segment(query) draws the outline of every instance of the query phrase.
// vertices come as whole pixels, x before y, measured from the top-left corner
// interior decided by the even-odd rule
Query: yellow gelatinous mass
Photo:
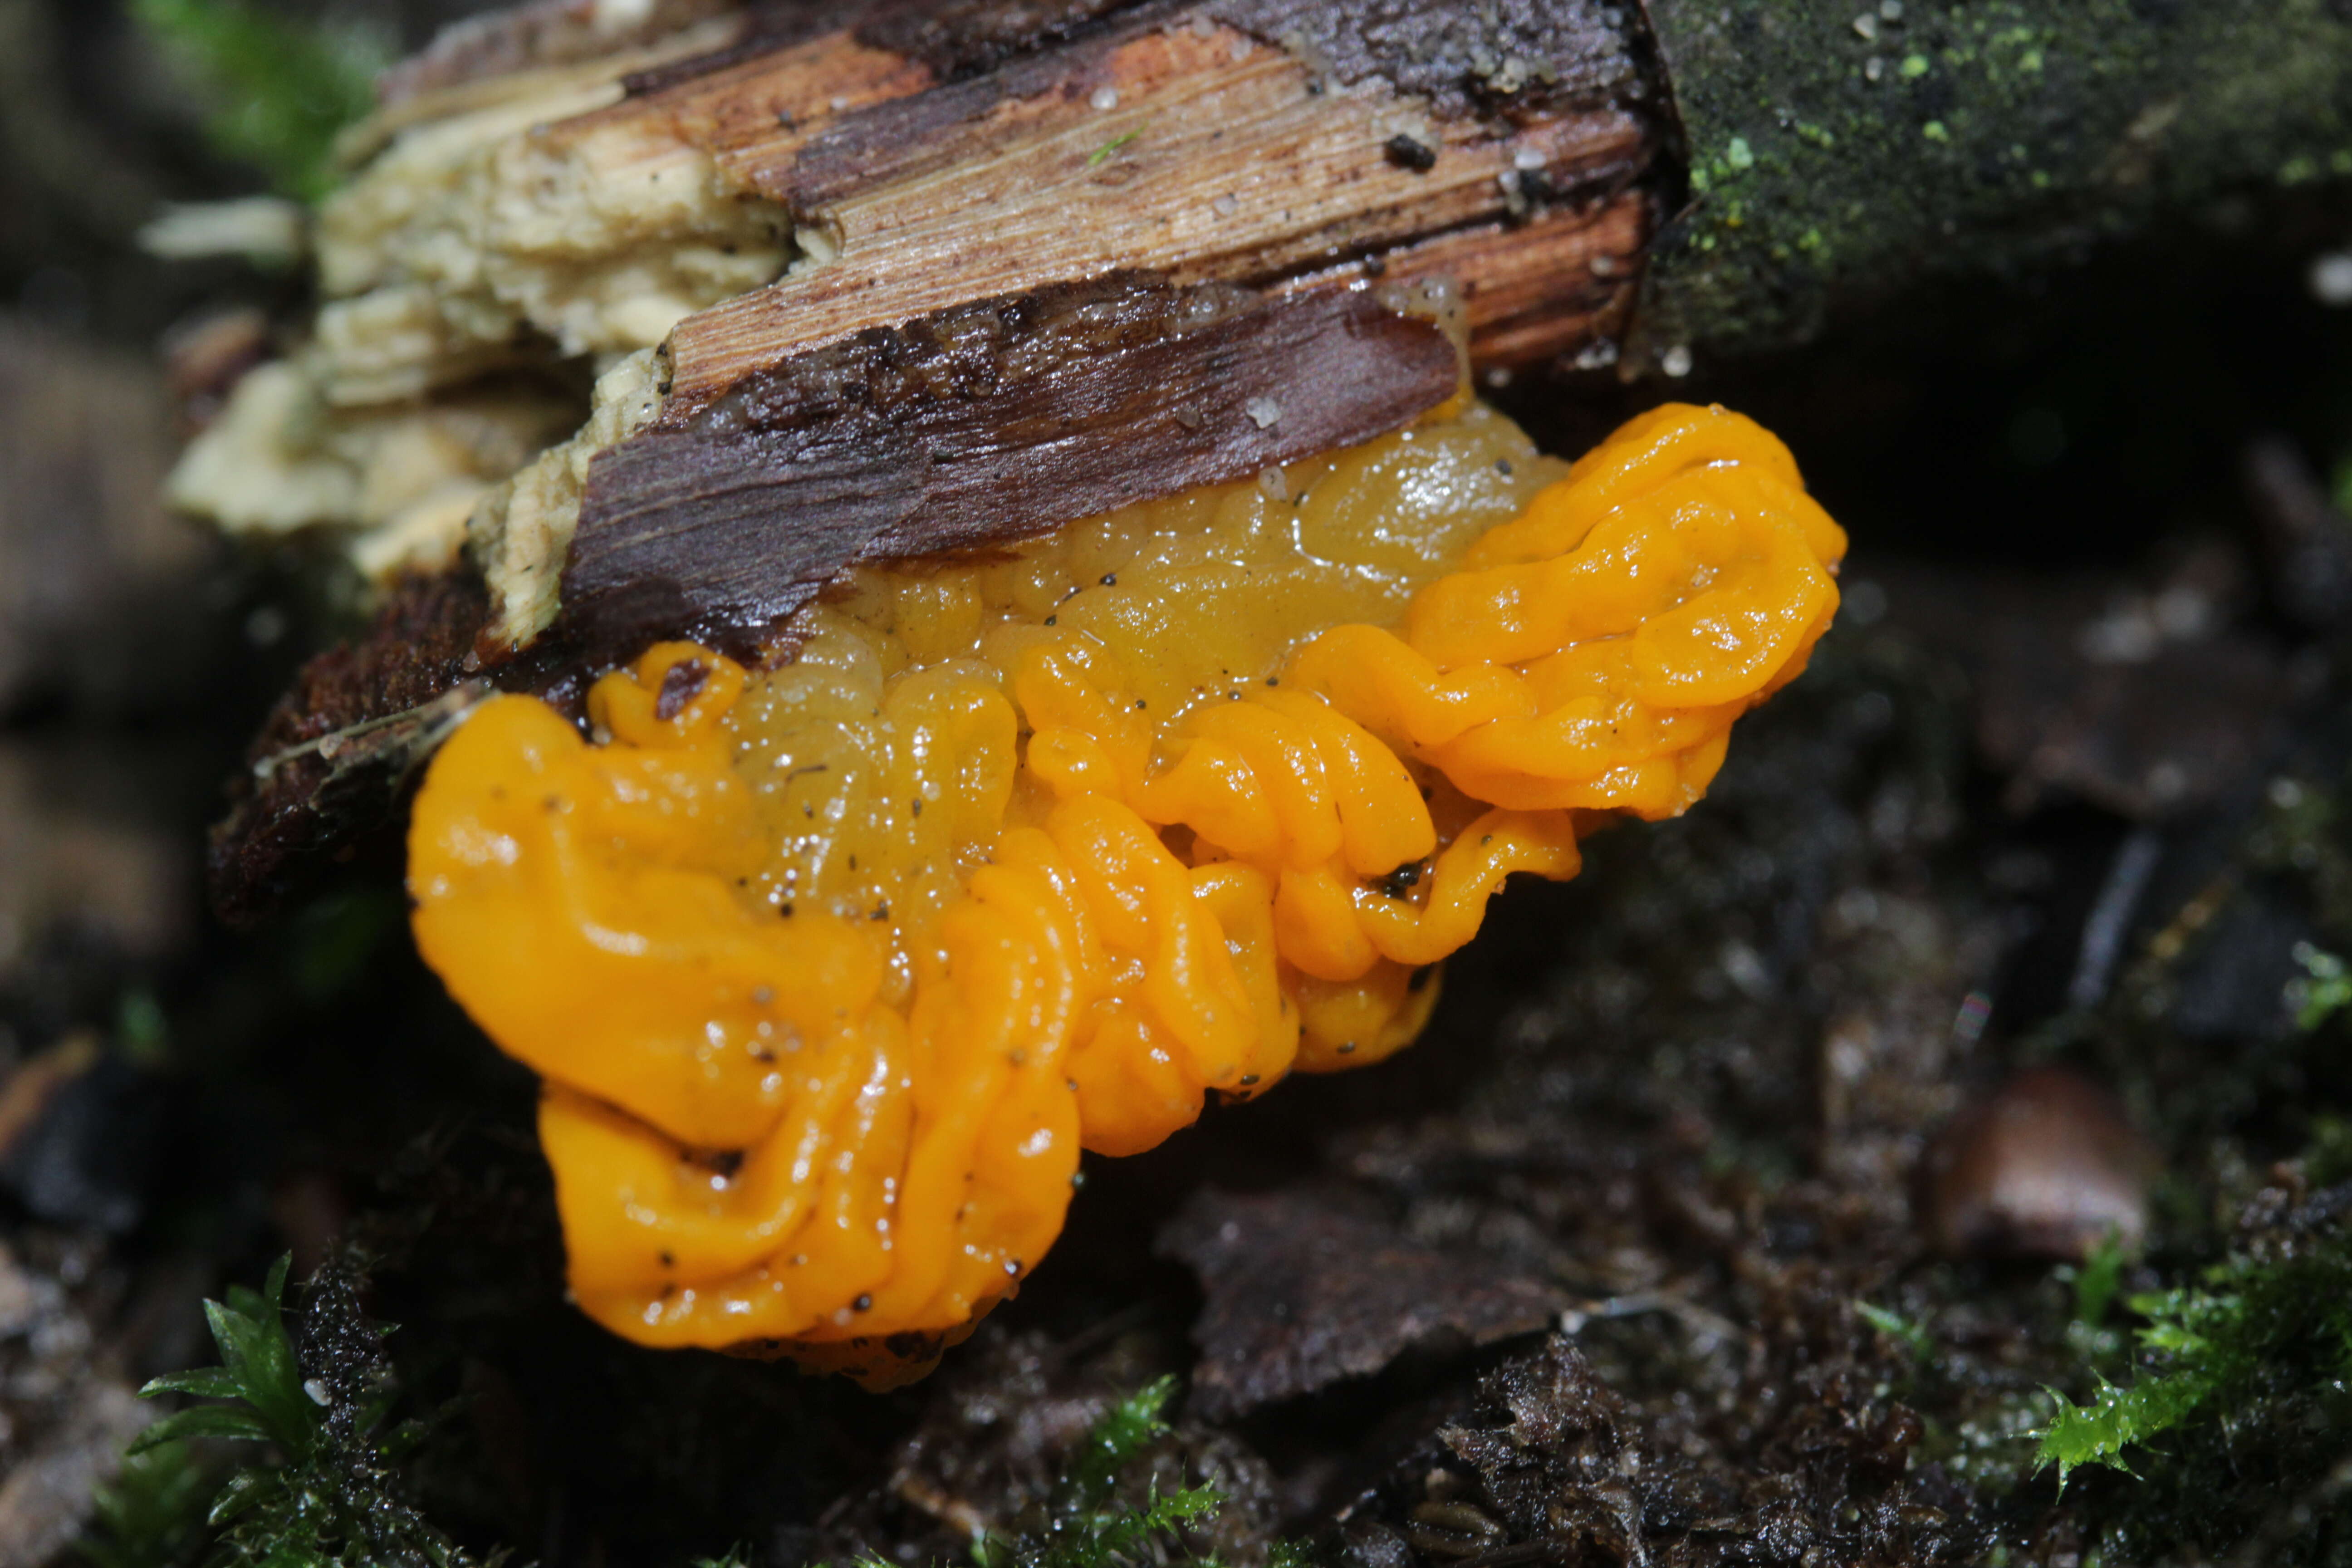
[[[1807,496],[1782,445],[1725,410],[1670,405],[1631,422],[1563,475],[1502,417],[1479,406],[1287,472],[1129,509],[988,560],[857,574],[845,597],[803,616],[793,661],[757,674],[688,643],[661,644],[591,690],[589,738],[540,700],[508,695],[482,704],[437,757],[415,805],[409,873],[423,953],[490,1036],[547,1080],[541,1121],[581,1307],[645,1344],[780,1349],[883,1383],[923,1366],[1034,1268],[1059,1232],[1081,1149],[1133,1153],[1194,1121],[1208,1092],[1247,1099],[1291,1072],[1363,1065],[1410,1043],[1433,1005],[1433,966],[1469,941],[1508,874],[1574,875],[1579,832],[1611,816],[1671,816],[1698,798],[1722,762],[1732,721],[1797,674],[1832,615],[1843,535]]]

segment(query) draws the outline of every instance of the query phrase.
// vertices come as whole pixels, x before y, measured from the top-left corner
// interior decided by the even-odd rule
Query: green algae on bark
[[[2352,9],[2327,0],[2084,0],[2061,7],[2013,0],[1649,0],[1649,16],[1687,145],[1687,193],[1672,193],[1647,285],[1646,352],[1675,369],[1686,347],[1765,348],[1810,337],[1839,295],[1889,290],[1930,275],[2014,271],[2127,231],[2163,211],[2192,214],[2219,195],[2352,175]]]

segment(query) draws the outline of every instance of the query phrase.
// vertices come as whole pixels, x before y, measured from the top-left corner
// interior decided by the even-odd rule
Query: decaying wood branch
[[[1532,258],[1549,279],[1548,333],[1517,321],[1507,349],[1521,360],[1581,345],[1633,272],[1594,280],[1588,247],[1563,241],[1568,229],[1519,224],[1539,205],[1571,206],[1580,236],[1642,171],[1646,140],[1634,115],[1611,103],[1528,115],[1440,114],[1382,85],[1333,81],[1307,61],[1215,19],[1210,6],[1154,14],[977,78],[912,91],[905,65],[844,35],[827,37],[615,112],[643,113],[673,100],[681,117],[708,116],[709,130],[689,130],[744,186],[812,219],[803,229],[817,264],[688,320],[672,334],[673,399],[697,406],[779,355],[965,300],[1120,270],[1147,269],[1179,282],[1220,280],[1280,287],[1347,260],[1388,259],[1389,250],[1475,229],[1479,244],[1454,243],[1439,263],[1461,278],[1481,356],[1501,349],[1484,274]],[[1641,237],[1630,201],[1609,234],[1630,264]],[[873,95],[834,111],[844,81]],[[1396,258],[1412,270],[1433,270],[1426,258]]]
[[[811,0],[658,0],[649,7],[544,0],[460,31],[387,79],[385,113],[349,143],[361,166],[322,220],[325,305],[301,371],[327,423],[559,359],[624,355],[582,429],[475,510],[470,552],[396,592],[379,632],[292,693],[260,745],[272,757],[323,736],[379,736],[352,757],[308,759],[247,785],[215,843],[222,906],[247,914],[361,821],[341,774],[408,756],[380,723],[469,679],[558,693],[646,637],[686,631],[771,650],[787,616],[845,567],[1004,539],[1398,427],[1452,387],[1452,351],[1378,290],[1421,283],[1452,298],[1469,363],[1481,373],[1553,363],[1680,369],[1696,346],[1802,332],[1840,289],[1959,265],[2010,266],[2233,182],[2297,179],[2352,160],[2352,25],[2297,0],[2179,0],[2165,8],[2099,4],[2050,21],[2012,4],[1914,5],[1857,22],[1849,0],[1402,2],[1398,0],[887,0],[851,15]],[[381,557],[432,564],[447,502],[415,512]]]

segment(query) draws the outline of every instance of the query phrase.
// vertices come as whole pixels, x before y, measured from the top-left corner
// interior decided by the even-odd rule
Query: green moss
[[[355,27],[307,26],[240,0],[136,0],[136,16],[172,57],[189,72],[213,106],[206,132],[222,153],[258,167],[283,195],[315,202],[336,181],[331,151],[338,133],[373,108],[373,79],[391,58],[384,40]]]
[[[2092,1249],[2074,1276],[2074,1324],[2095,1331],[2105,1320],[2121,1289],[2125,1267],[2129,1258],[2126,1248],[2120,1237],[2112,1232]]]
[[[2352,1118],[2330,1111],[2314,1118],[2309,1142],[2302,1160],[2305,1179],[2317,1185],[2335,1185],[2352,1180]]]
[[[299,1360],[283,1321],[281,1299],[290,1259],[281,1258],[273,1268],[261,1293],[241,1286],[231,1286],[226,1302],[207,1300],[204,1309],[223,1364],[155,1378],[141,1390],[142,1398],[176,1393],[217,1401],[186,1408],[154,1424],[129,1450],[133,1457],[174,1441],[194,1437],[222,1438],[273,1443],[297,1465],[308,1459],[317,1440],[319,1405],[305,1393]]]
[[[2338,1412],[2310,1408],[2352,1378],[2352,1239],[2338,1231],[2239,1253],[2205,1272],[2198,1284],[2134,1296],[2128,1305],[2138,1317],[2135,1376],[2121,1385],[2094,1366],[2089,1396],[2080,1403],[2053,1393],[2058,1413],[2040,1435],[2036,1464],[2057,1467],[2062,1489],[2072,1472],[2085,1465],[2131,1470],[2133,1456],[2161,1441],[2168,1473],[2144,1502],[2169,1513],[2210,1502],[2195,1478],[2212,1447],[2227,1452],[2247,1433],[2326,1427],[2338,1447],[2347,1437]]]
[[[1057,1483],[1042,1527],[1011,1539],[991,1537],[975,1543],[972,1555],[976,1568],[1110,1568],[1151,1555],[1155,1547],[1186,1524],[1205,1520],[1221,1507],[1223,1497],[1212,1488],[1183,1488],[1163,1494],[1152,1489],[1139,1507],[1120,1502],[1115,1497],[1121,1476],[1150,1445],[1170,1432],[1161,1413],[1175,1389],[1174,1379],[1162,1377],[1115,1405],[1086,1435]]]
[[[1138,140],[1142,132],[1139,129],[1129,131],[1104,143],[1090,153],[1087,161],[1087,168],[1097,167],[1114,155],[1120,150]]]
[[[287,1326],[281,1304],[289,1260],[281,1258],[259,1291],[237,1285],[205,1309],[221,1364],[158,1377],[142,1390],[142,1398],[178,1394],[203,1401],[165,1416],[131,1444],[127,1477],[99,1500],[98,1526],[83,1554],[109,1568],[163,1568],[203,1544],[212,1563],[263,1563],[272,1568],[467,1568],[475,1561],[406,1502],[394,1467],[428,1435],[427,1422],[389,1420],[393,1394],[377,1333],[357,1315],[358,1280],[348,1266],[332,1266],[313,1284],[306,1359]],[[192,1438],[264,1445],[266,1457],[230,1474],[215,1489],[184,1457]]]
[[[91,1526],[86,1536],[76,1543],[79,1555],[97,1568],[169,1568],[190,1560],[205,1539],[205,1519],[218,1480],[185,1440],[155,1444],[126,1458],[115,1480],[94,1493]]]
[[[1913,0],[1897,17],[1856,17],[1855,0],[1652,0],[1650,10],[1692,157],[1691,203],[1658,237],[1649,305],[1653,345],[1769,346],[1810,335],[1841,291],[1890,289],[1925,274],[2015,270],[2228,188],[2328,178],[2333,153],[2352,139],[2352,20],[2321,0],[2084,0],[2058,7],[2021,0]],[[1724,197],[1731,147],[1746,149],[1737,211]]]
[[[2317,1028],[2352,1002],[2352,978],[2343,959],[2306,942],[2296,945],[2294,955],[2306,973],[2293,984],[2290,1000],[2294,1008],[2297,1026],[2307,1033]]]
[[[2118,1387],[2099,1375],[2094,1396],[2079,1406],[2053,1390],[2051,1394],[2060,1406],[2057,1416],[2040,1436],[2037,1465],[2058,1467],[2062,1490],[2073,1468],[2094,1462],[2128,1470],[2121,1456],[2127,1447],[2144,1442],[2177,1426],[2202,1403],[2210,1392],[2199,1375],[2184,1373],[2168,1377],[2149,1377],[2128,1388]]]
[[[1857,1301],[1854,1309],[1874,1330],[1903,1347],[1916,1362],[1926,1363],[1934,1353],[1934,1338],[1926,1327],[1892,1310]]]

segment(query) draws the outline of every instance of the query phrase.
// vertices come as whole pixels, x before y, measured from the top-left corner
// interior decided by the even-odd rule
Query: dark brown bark
[[[893,329],[877,328],[749,378],[706,408],[673,416],[596,458],[562,581],[563,628],[594,659],[620,659],[656,637],[690,634],[748,657],[826,584],[852,565],[997,545],[1195,485],[1222,482],[1392,431],[1454,394],[1461,372],[1455,348],[1435,322],[1392,311],[1370,293],[1312,292],[1269,299],[1234,289],[1183,289],[1112,279],[958,308]]]
[[[470,677],[473,647],[488,608],[479,582],[468,573],[408,580],[396,587],[365,636],[312,658],[271,713],[249,752],[249,768],[231,783],[231,812],[212,832],[207,869],[215,911],[232,924],[247,924],[268,913],[290,889],[360,842],[395,825],[415,770],[462,710],[457,691]]]

